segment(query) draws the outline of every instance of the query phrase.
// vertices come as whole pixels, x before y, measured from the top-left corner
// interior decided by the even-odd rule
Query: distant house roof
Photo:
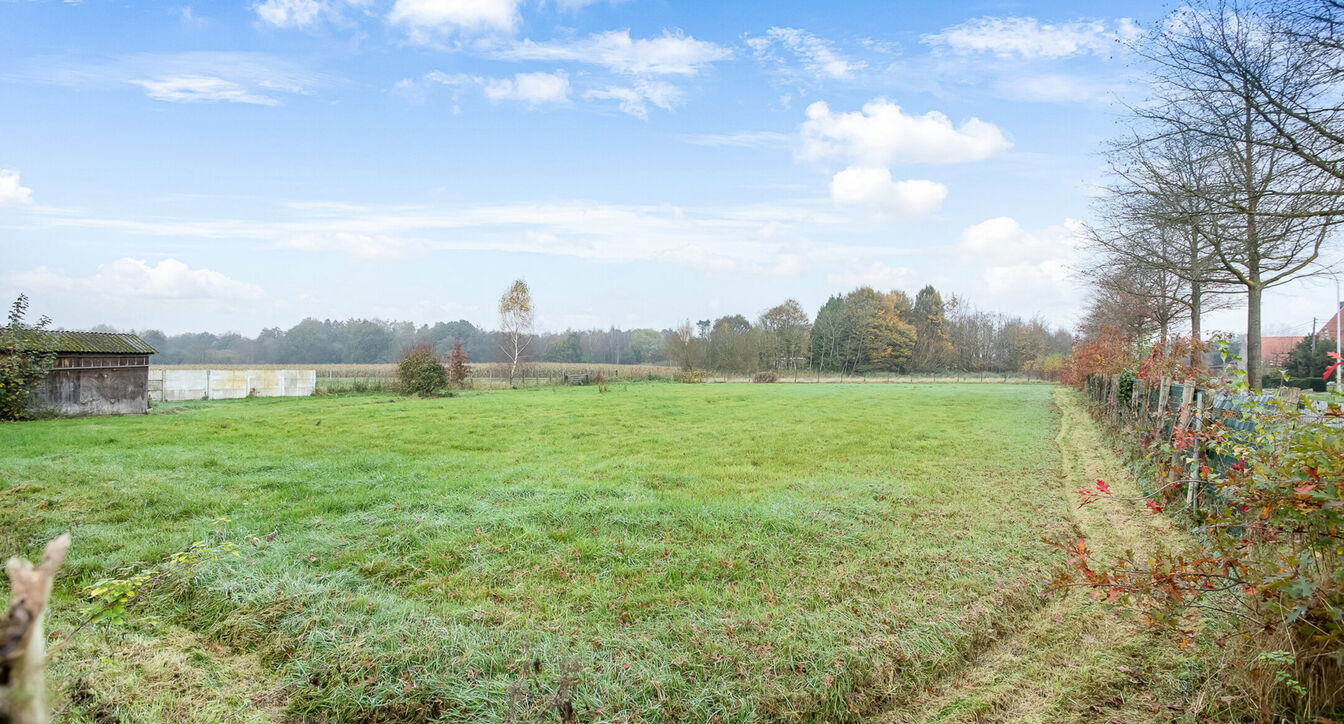
[[[1344,314],[1344,309],[1341,309],[1323,325],[1317,331],[1318,336],[1330,339],[1335,339],[1338,320],[1341,314]]]
[[[23,349],[42,350],[60,353],[122,354],[148,355],[156,353],[155,349],[135,334],[125,333],[80,332],[56,330],[54,331],[34,331],[26,334],[27,339],[19,344]]]
[[[1294,348],[1303,338],[1299,336],[1267,336],[1261,338],[1261,358],[1263,362],[1278,365],[1286,361]]]

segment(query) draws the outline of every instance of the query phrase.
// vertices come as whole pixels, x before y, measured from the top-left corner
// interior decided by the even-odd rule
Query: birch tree
[[[511,386],[516,375],[518,366],[533,338],[534,318],[534,307],[529,288],[523,279],[515,281],[500,298],[498,308],[500,318],[501,340],[500,347],[510,364],[509,381]]]

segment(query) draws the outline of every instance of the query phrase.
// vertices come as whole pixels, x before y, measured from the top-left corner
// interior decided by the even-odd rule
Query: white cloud
[[[792,52],[801,63],[804,70],[815,76],[832,79],[844,79],[852,77],[855,72],[866,68],[866,62],[845,58],[835,51],[827,41],[798,28],[771,27],[764,36],[748,38],[746,42],[759,60],[770,60],[783,65],[782,60],[774,53],[773,46],[781,46]]]
[[[449,32],[454,31],[474,33],[490,31],[512,32],[519,21],[518,10],[519,0],[397,0],[388,16],[389,23],[402,25],[409,29],[412,39],[423,43],[427,38],[427,31]]]
[[[609,87],[587,91],[583,97],[589,100],[617,100],[619,109],[623,112],[642,119],[647,119],[651,105],[666,110],[671,110],[682,98],[682,92],[678,87],[666,82],[639,80],[631,87]]]
[[[221,78],[205,76],[179,76],[154,80],[132,79],[130,83],[143,87],[150,98],[155,100],[179,103],[202,102],[230,102],[261,105],[276,105],[280,102],[272,97],[252,92],[245,86],[239,83]]]
[[[690,36],[665,31],[662,36],[650,38],[632,38],[627,30],[609,31],[580,39],[537,42],[525,40],[496,51],[494,55],[500,59],[534,61],[568,61],[602,66],[616,72],[632,74],[694,75],[710,63],[731,57],[731,50],[711,42],[697,40]]]
[[[8,77],[32,82],[47,83],[78,89],[105,90],[132,85],[141,88],[153,99],[175,102],[206,101],[227,101],[267,105],[279,104],[278,94],[312,94],[317,88],[339,84],[340,80],[326,74],[314,72],[285,58],[265,53],[200,51],[177,53],[140,53],[122,56],[96,63],[76,61],[63,57],[39,57],[22,64]]]
[[[839,205],[860,205],[882,214],[890,213],[907,217],[924,216],[936,211],[941,205],[947,194],[947,188],[942,184],[927,180],[913,180],[893,181],[890,171],[885,168],[868,168],[852,166],[836,174],[831,181],[830,190],[833,202]]]
[[[143,260],[127,257],[100,266],[90,277],[77,277],[44,267],[11,275],[9,281],[20,288],[45,290],[117,299],[132,298],[163,300],[188,300],[199,299],[245,301],[261,299],[264,295],[260,286],[233,279],[219,272],[206,269],[194,269],[175,259],[164,259],[154,266]]]
[[[31,189],[21,185],[19,171],[10,169],[0,169],[0,206],[11,204],[32,204],[32,194]]]
[[[323,3],[316,0],[266,0],[255,4],[251,7],[261,20],[270,25],[281,28],[286,28],[290,27],[299,28],[305,27],[313,23],[324,9]]]
[[[1045,312],[1058,321],[1067,320],[1073,313],[1083,293],[1072,272],[1078,261],[1082,228],[1081,222],[1066,218],[1063,224],[1032,231],[1025,229],[1013,218],[996,217],[964,229],[955,249],[967,267],[981,267],[978,298],[996,308],[1023,314]]]
[[[490,101],[515,100],[534,106],[549,103],[563,103],[568,102],[571,90],[568,78],[563,72],[553,73],[535,72],[516,74],[513,78],[489,79],[484,84],[484,94]]]
[[[679,138],[685,142],[695,145],[715,147],[735,147],[752,148],[787,145],[792,139],[791,135],[777,132],[761,131],[745,131],[739,132],[716,134],[709,133],[699,134],[682,134]]]
[[[1070,258],[1077,247],[1082,230],[1081,222],[1069,219],[1062,224],[1033,232],[1026,231],[1016,220],[1009,217],[997,217],[976,224],[964,230],[956,247],[965,260],[993,266],[1022,263],[1033,264],[1044,261]]]
[[[510,78],[490,78],[460,74],[451,74],[436,70],[427,73],[418,80],[409,78],[399,81],[393,88],[398,92],[418,102],[424,100],[426,85],[442,85],[457,89],[473,86],[480,86],[486,98],[493,102],[509,100],[523,102],[532,107],[550,103],[568,103],[571,93],[571,87],[567,76],[562,70],[555,73],[520,73]]]
[[[1000,57],[1016,56],[1028,60],[1061,58],[1079,54],[1103,55],[1114,51],[1117,42],[1131,42],[1142,34],[1135,22],[1125,17],[1110,23],[1100,20],[1082,20],[1060,23],[1050,23],[1027,17],[983,17],[949,27],[938,33],[921,36],[921,41],[938,49],[947,49],[961,54],[990,53]]]
[[[1025,75],[1005,76],[996,83],[996,93],[1007,99],[1051,103],[1096,102],[1105,100],[1113,94],[1122,92],[1124,88],[1121,84],[1103,82],[1094,77],[1070,74],[1042,73]]]
[[[665,205],[624,205],[579,201],[531,202],[471,205],[358,205],[325,202],[291,203],[252,222],[233,215],[221,219],[133,218],[103,218],[69,214],[41,216],[40,222],[49,227],[87,229],[155,238],[231,240],[275,248],[348,255],[363,260],[422,256],[446,252],[485,252],[571,258],[596,263],[672,263],[706,271],[777,275],[789,275],[911,254],[912,250],[898,246],[814,242],[810,236],[828,227],[854,224],[852,215],[835,212],[828,200],[797,199],[773,204],[693,208]]]
[[[878,290],[887,290],[899,288],[909,282],[912,276],[911,270],[906,267],[893,267],[879,260],[873,260],[851,265],[848,269],[827,274],[827,281],[831,286],[847,289],[868,286]]]
[[[896,162],[933,163],[951,163],[981,160],[1007,150],[1012,145],[995,124],[972,118],[955,127],[943,113],[931,111],[921,116],[906,115],[897,104],[879,98],[866,103],[860,112],[836,113],[824,102],[815,102],[806,109],[806,121],[802,124],[803,156],[809,158],[839,157],[869,167],[886,166]]]
[[[424,252],[424,245],[419,242],[382,234],[356,233],[341,231],[323,231],[298,233],[279,240],[277,247],[308,251],[338,251],[365,259],[401,257],[413,252]]]

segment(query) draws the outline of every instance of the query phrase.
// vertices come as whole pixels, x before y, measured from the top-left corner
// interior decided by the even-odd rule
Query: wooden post
[[[1138,408],[1136,421],[1139,426],[1143,426],[1148,423],[1150,416],[1150,410],[1152,391],[1152,385],[1144,381],[1142,397]]]
[[[1201,444],[1198,440],[1198,436],[1202,428],[1205,396],[1203,390],[1198,390],[1196,394],[1193,426],[1196,434],[1196,440],[1192,445],[1191,457],[1192,462],[1187,485],[1187,493],[1186,498],[1187,506],[1193,514],[1197,509],[1199,480],[1199,473],[1201,454]]]
[[[1146,399],[1147,391],[1147,382],[1139,377],[1134,379],[1131,397],[1129,405],[1129,417],[1135,420],[1140,419],[1141,402]]]
[[[1193,383],[1187,382],[1183,387],[1182,397],[1177,419],[1172,429],[1173,441],[1177,434],[1183,433],[1189,424],[1191,412],[1191,406],[1195,390]],[[1181,450],[1173,446],[1170,464],[1172,472],[1178,475],[1186,469]]]
[[[1171,376],[1162,376],[1160,386],[1158,404],[1154,412],[1157,424],[1160,427],[1169,411],[1169,399],[1172,380]]]
[[[26,560],[15,558],[8,559],[6,567],[11,593],[8,619],[0,627],[0,721],[9,724],[46,724],[49,717],[45,697],[45,636],[43,632],[43,619],[56,571],[62,562],[70,544],[69,535],[63,535],[47,544],[41,562],[35,567]]]
[[[1302,393],[1301,388],[1281,387],[1277,393],[1287,409],[1296,409],[1300,404]]]

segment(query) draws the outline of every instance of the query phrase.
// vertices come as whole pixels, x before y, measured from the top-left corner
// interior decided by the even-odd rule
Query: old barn
[[[149,357],[157,351],[135,334],[58,331],[46,331],[36,334],[33,341],[42,349],[54,352],[55,358],[52,370],[34,392],[34,406],[37,411],[62,415],[141,414],[148,411],[148,383]]]

